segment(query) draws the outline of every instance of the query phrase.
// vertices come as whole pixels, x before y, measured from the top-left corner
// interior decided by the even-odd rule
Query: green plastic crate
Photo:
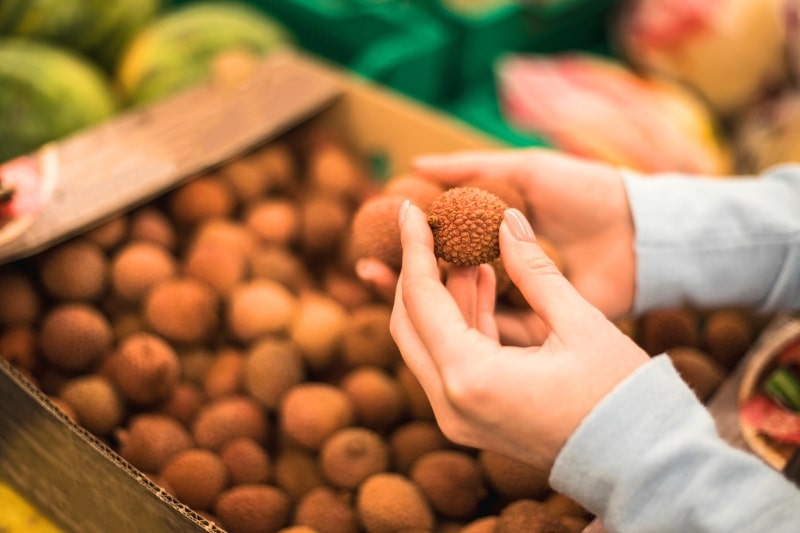
[[[515,128],[505,120],[497,94],[494,66],[499,58],[508,53],[556,54],[571,51],[583,51],[611,55],[608,39],[608,16],[618,0],[592,0],[590,7],[587,0],[572,0],[569,11],[563,3],[558,10],[540,10],[535,17],[529,12],[524,17],[533,35],[524,45],[502,49],[496,47],[491,55],[484,53],[481,57],[481,72],[473,74],[474,79],[462,80],[463,88],[454,98],[442,106],[451,114],[477,128],[483,130],[514,147],[550,146],[546,139]]]
[[[577,12],[590,12],[598,8],[603,9],[610,3],[605,0],[528,0],[523,2],[534,15],[541,19],[552,19],[568,17]]]
[[[607,47],[608,40],[609,21],[621,0],[573,0],[550,9],[538,12],[534,9],[529,21],[538,35],[523,50],[545,53],[554,53],[573,50],[593,50]]]
[[[456,98],[473,87],[484,83],[493,77],[493,64],[498,56],[511,51],[555,52],[567,49],[577,49],[591,46],[605,37],[608,13],[618,0],[563,0],[555,4],[502,0],[415,0],[416,4],[428,11],[451,30],[453,38],[446,74],[445,94],[450,98]]]
[[[493,79],[472,88],[456,99],[443,106],[446,111],[467,123],[498,138],[511,146],[518,147],[552,146],[545,138],[518,129],[507,122],[503,114],[497,92],[497,81]],[[591,53],[613,57],[613,52],[605,39],[601,41],[578,49]]]
[[[449,51],[449,61],[444,73],[446,80],[445,95],[449,98],[456,97],[474,85],[479,84],[491,77],[491,65],[497,55],[505,51],[522,48],[532,37],[532,32],[528,31],[527,23],[523,8],[511,1],[493,2],[491,6],[480,9],[460,10],[456,11],[445,6],[444,0],[421,0],[434,16],[442,21],[453,32],[453,41]]]
[[[490,83],[486,83],[481,86],[475,87],[458,98],[444,106],[444,110],[466,123],[492,136],[513,147],[523,147],[550,146],[544,138],[516,129],[506,121],[503,115],[494,85]]]
[[[444,93],[444,71],[449,60],[449,52],[452,40],[450,31],[427,12],[408,2],[353,0],[251,0],[253,4],[283,23],[293,32],[304,49],[345,66],[358,73],[417,99],[427,102],[441,101]]]
[[[301,47],[411,97],[444,109],[462,120],[515,146],[542,145],[542,139],[515,130],[506,124],[500,112],[494,89],[494,64],[499,57],[508,52],[556,53],[561,51],[595,49],[606,41],[607,14],[619,0],[564,0],[554,5],[508,0],[233,0],[254,5],[284,24],[296,37]],[[198,0],[172,0],[174,4],[191,3]]]

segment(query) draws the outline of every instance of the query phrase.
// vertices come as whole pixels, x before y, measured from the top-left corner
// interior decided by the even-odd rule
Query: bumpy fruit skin
[[[369,477],[360,485],[356,493],[355,505],[366,533],[389,533],[405,531],[433,531],[436,519],[433,510],[421,489],[410,479],[400,474],[388,472],[380,472]]]
[[[461,266],[475,266],[493,261],[500,256],[498,235],[504,212],[508,206],[504,201],[494,194],[476,187],[455,187],[446,191],[433,202],[428,212],[428,223],[432,230],[434,239],[434,252],[436,256],[450,263]]]
[[[355,213],[351,223],[349,240],[350,254],[354,260],[366,257],[375,257],[398,272],[402,263],[402,248],[399,229],[397,222],[399,211],[406,198],[401,196],[379,195],[371,198],[362,203]]]

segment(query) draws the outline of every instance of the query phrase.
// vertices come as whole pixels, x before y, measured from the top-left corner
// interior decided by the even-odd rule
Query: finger
[[[499,178],[528,172],[526,161],[531,151],[536,149],[529,150],[497,151],[467,151],[448,154],[420,156],[413,161],[414,170],[423,175],[434,178],[444,183],[454,184],[476,176]]]
[[[444,390],[439,372],[426,347],[417,334],[408,316],[404,303],[404,296],[402,292],[403,283],[399,280],[394,301],[390,323],[392,336],[406,365],[419,382],[431,402],[442,402],[445,398]],[[400,280],[404,276],[400,273]]]
[[[461,311],[465,321],[468,327],[477,328],[478,270],[476,267],[462,267],[454,266],[449,269],[447,276],[446,286]]]
[[[539,346],[543,344],[547,336],[547,329],[540,317],[529,310],[504,310],[497,312],[495,316],[498,332],[498,337],[503,345],[527,347],[532,346]]]
[[[403,249],[402,274],[400,282],[404,305],[411,325],[439,368],[452,364],[458,364],[475,352],[479,352],[481,343],[492,342],[467,325],[460,308],[440,280],[438,266],[433,251],[433,238],[425,216],[421,210],[412,205],[407,208],[405,219],[401,226],[401,241]],[[463,347],[470,347],[466,354]]]
[[[476,307],[477,319],[477,329],[486,336],[496,341],[499,339],[497,324],[495,319],[496,287],[496,279],[494,269],[489,265],[480,265],[478,269],[477,292],[477,303]]]
[[[428,349],[415,330],[404,303],[406,299],[402,289],[410,285],[403,282],[403,271],[401,271],[397,285],[391,320],[391,327],[392,335],[406,365],[417,380],[428,398],[437,420],[444,419],[453,419],[457,416],[451,404],[439,369]]]
[[[405,279],[409,277],[427,282],[435,280],[436,285],[441,286],[441,274],[438,261],[433,252],[433,235],[425,215],[420,208],[406,200],[401,207],[400,214],[400,233],[402,252],[402,262],[401,269],[406,271]]]
[[[355,265],[355,271],[358,277],[369,286],[385,301],[391,303],[394,297],[398,276],[390,267],[378,259],[372,258],[360,258]]]
[[[507,209],[500,230],[499,238],[502,257],[507,273],[535,313],[540,316],[549,330],[571,327],[578,327],[587,313],[596,312],[578,293],[560,272],[552,261],[538,245],[529,223],[522,213],[515,209]]]

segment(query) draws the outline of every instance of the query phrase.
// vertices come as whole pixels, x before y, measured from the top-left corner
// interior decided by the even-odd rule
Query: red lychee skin
[[[499,257],[499,228],[508,205],[495,194],[475,187],[455,187],[446,191],[433,202],[428,212],[428,223],[432,230],[434,239],[434,252],[437,257],[458,266],[475,266],[485,263],[490,263]]]
[[[405,199],[399,196],[376,196],[364,202],[356,212],[351,224],[350,239],[350,254],[354,260],[364,257],[374,257],[399,272],[402,261],[402,248],[400,240],[400,232],[397,222],[400,209]]]

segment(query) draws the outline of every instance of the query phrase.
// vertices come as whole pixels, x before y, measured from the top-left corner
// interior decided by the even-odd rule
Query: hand
[[[507,455],[549,471],[560,449],[585,416],[617,384],[650,357],[577,293],[536,243],[533,233],[521,212],[508,210],[500,230],[500,248],[507,272],[544,325],[545,337],[541,344],[524,348],[501,346],[493,316],[495,299],[494,274],[490,266],[450,269],[445,286],[441,281],[439,268],[433,252],[433,238],[423,212],[409,204],[401,211],[402,269],[398,280],[390,329],[405,361],[427,394],[443,433],[454,442]]]
[[[586,299],[610,318],[622,317],[632,309],[635,285],[634,228],[630,209],[621,176],[615,167],[602,163],[585,160],[547,149],[470,152],[417,158],[414,163],[415,172],[449,186],[459,185],[471,178],[480,177],[501,180],[514,185],[522,194],[527,204],[532,223],[538,235],[555,245],[569,280]]]

